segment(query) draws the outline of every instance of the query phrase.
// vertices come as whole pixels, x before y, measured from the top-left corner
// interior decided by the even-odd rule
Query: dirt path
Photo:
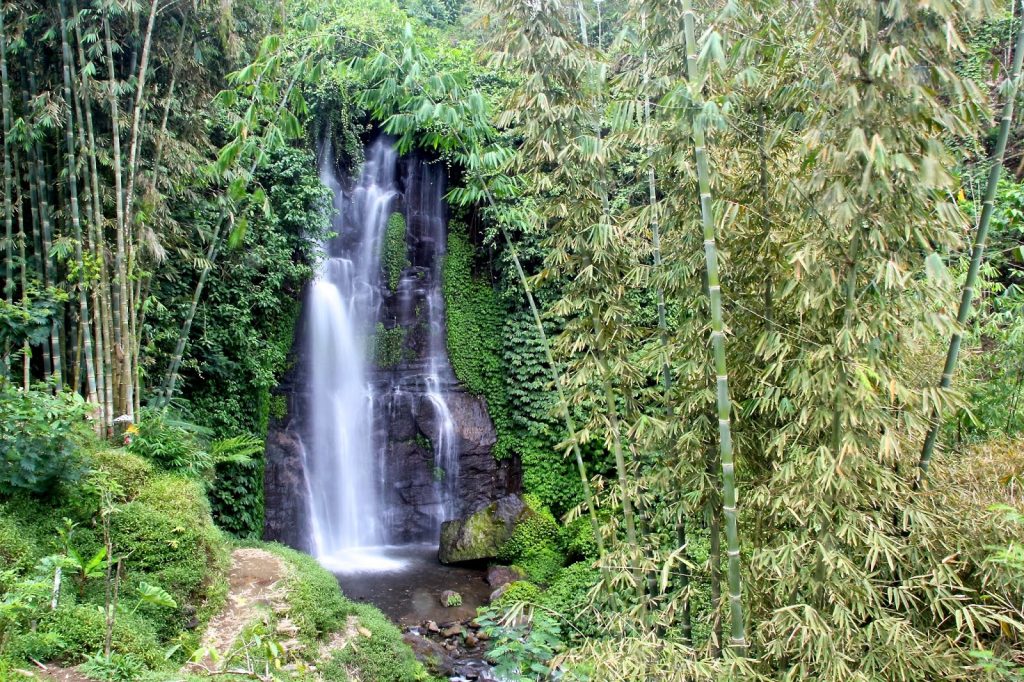
[[[231,557],[232,564],[229,576],[229,589],[225,608],[210,621],[203,639],[203,646],[213,649],[222,654],[229,650],[247,625],[258,619],[269,610],[280,614],[287,611],[286,592],[284,581],[288,574],[285,563],[272,553],[259,549],[244,548],[235,550]]]

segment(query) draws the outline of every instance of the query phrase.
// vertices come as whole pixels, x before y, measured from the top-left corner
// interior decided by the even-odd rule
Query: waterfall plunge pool
[[[468,633],[478,608],[487,603],[491,590],[485,579],[483,567],[449,566],[441,564],[437,557],[437,545],[416,544],[346,550],[342,570],[336,570],[322,560],[323,565],[334,573],[345,595],[353,601],[370,603],[377,607],[403,630],[407,643],[432,640],[433,653],[429,657],[436,662],[443,659],[437,671],[453,682],[495,682],[495,678],[485,656],[486,642],[481,641],[472,646],[460,635],[446,637],[447,628],[455,626]],[[462,596],[462,605],[455,607],[445,607],[441,602],[441,593],[452,589]]]
[[[437,558],[437,545],[417,544],[346,550],[338,563],[319,559],[322,565],[335,574],[344,593],[353,601],[368,602],[377,607],[402,627],[415,627],[431,620],[439,624],[467,620],[475,617],[477,608],[486,604],[491,590],[486,582],[484,568],[442,565]],[[441,604],[441,592],[452,590],[462,595],[462,606],[446,607]]]

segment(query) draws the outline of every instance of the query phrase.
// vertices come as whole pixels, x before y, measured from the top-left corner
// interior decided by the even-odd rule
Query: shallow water
[[[409,627],[432,621],[439,624],[475,618],[477,608],[486,603],[491,591],[485,580],[485,571],[481,568],[445,566],[437,560],[437,547],[433,545],[405,545],[345,550],[343,556],[333,557],[323,564],[335,574],[346,596],[355,601],[372,603],[401,626]],[[462,605],[458,607],[444,607],[439,599],[444,590],[454,590],[462,596]]]

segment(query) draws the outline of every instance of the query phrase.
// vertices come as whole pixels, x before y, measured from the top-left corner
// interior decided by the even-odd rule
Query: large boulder
[[[446,564],[493,559],[497,557],[501,549],[512,536],[517,525],[534,513],[518,495],[508,495],[486,505],[462,518],[442,523],[439,553],[439,560]]]

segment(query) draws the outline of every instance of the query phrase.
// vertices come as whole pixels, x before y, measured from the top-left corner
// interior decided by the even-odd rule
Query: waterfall
[[[446,389],[456,382],[449,362],[447,352],[444,299],[442,293],[442,267],[447,248],[447,220],[444,196],[444,177],[440,169],[415,162],[410,167],[406,186],[418,191],[414,201],[410,201],[409,216],[422,222],[426,238],[431,247],[432,256],[428,266],[430,270],[429,284],[424,294],[426,299],[428,336],[426,359],[425,391],[429,402],[434,411],[436,430],[430,435],[434,453],[434,475],[438,504],[433,514],[433,525],[439,537],[441,522],[455,517],[457,498],[456,486],[459,474],[459,454],[455,440],[455,423],[445,397]]]
[[[323,143],[318,161],[321,181],[334,195],[333,239],[323,244],[324,259],[305,301],[307,388],[306,412],[299,431],[309,519],[309,545],[320,563],[336,571],[387,570],[394,567],[385,549],[399,542],[437,542],[441,523],[456,514],[459,453],[456,425],[446,397],[455,381],[446,353],[444,300],[440,289],[447,223],[443,169],[416,159],[400,159],[386,138],[369,145],[359,179],[347,191],[338,171],[330,142]],[[393,489],[394,463],[386,461],[392,449],[391,426],[403,414],[415,414],[417,425],[433,451],[421,477],[431,482],[431,500],[415,507],[413,525],[408,511],[395,512],[409,502]],[[404,212],[407,222],[410,265],[404,272],[396,292],[391,292],[383,276],[382,254],[388,217],[395,211]],[[374,367],[372,343],[379,328],[404,327],[401,358],[396,367]]]

